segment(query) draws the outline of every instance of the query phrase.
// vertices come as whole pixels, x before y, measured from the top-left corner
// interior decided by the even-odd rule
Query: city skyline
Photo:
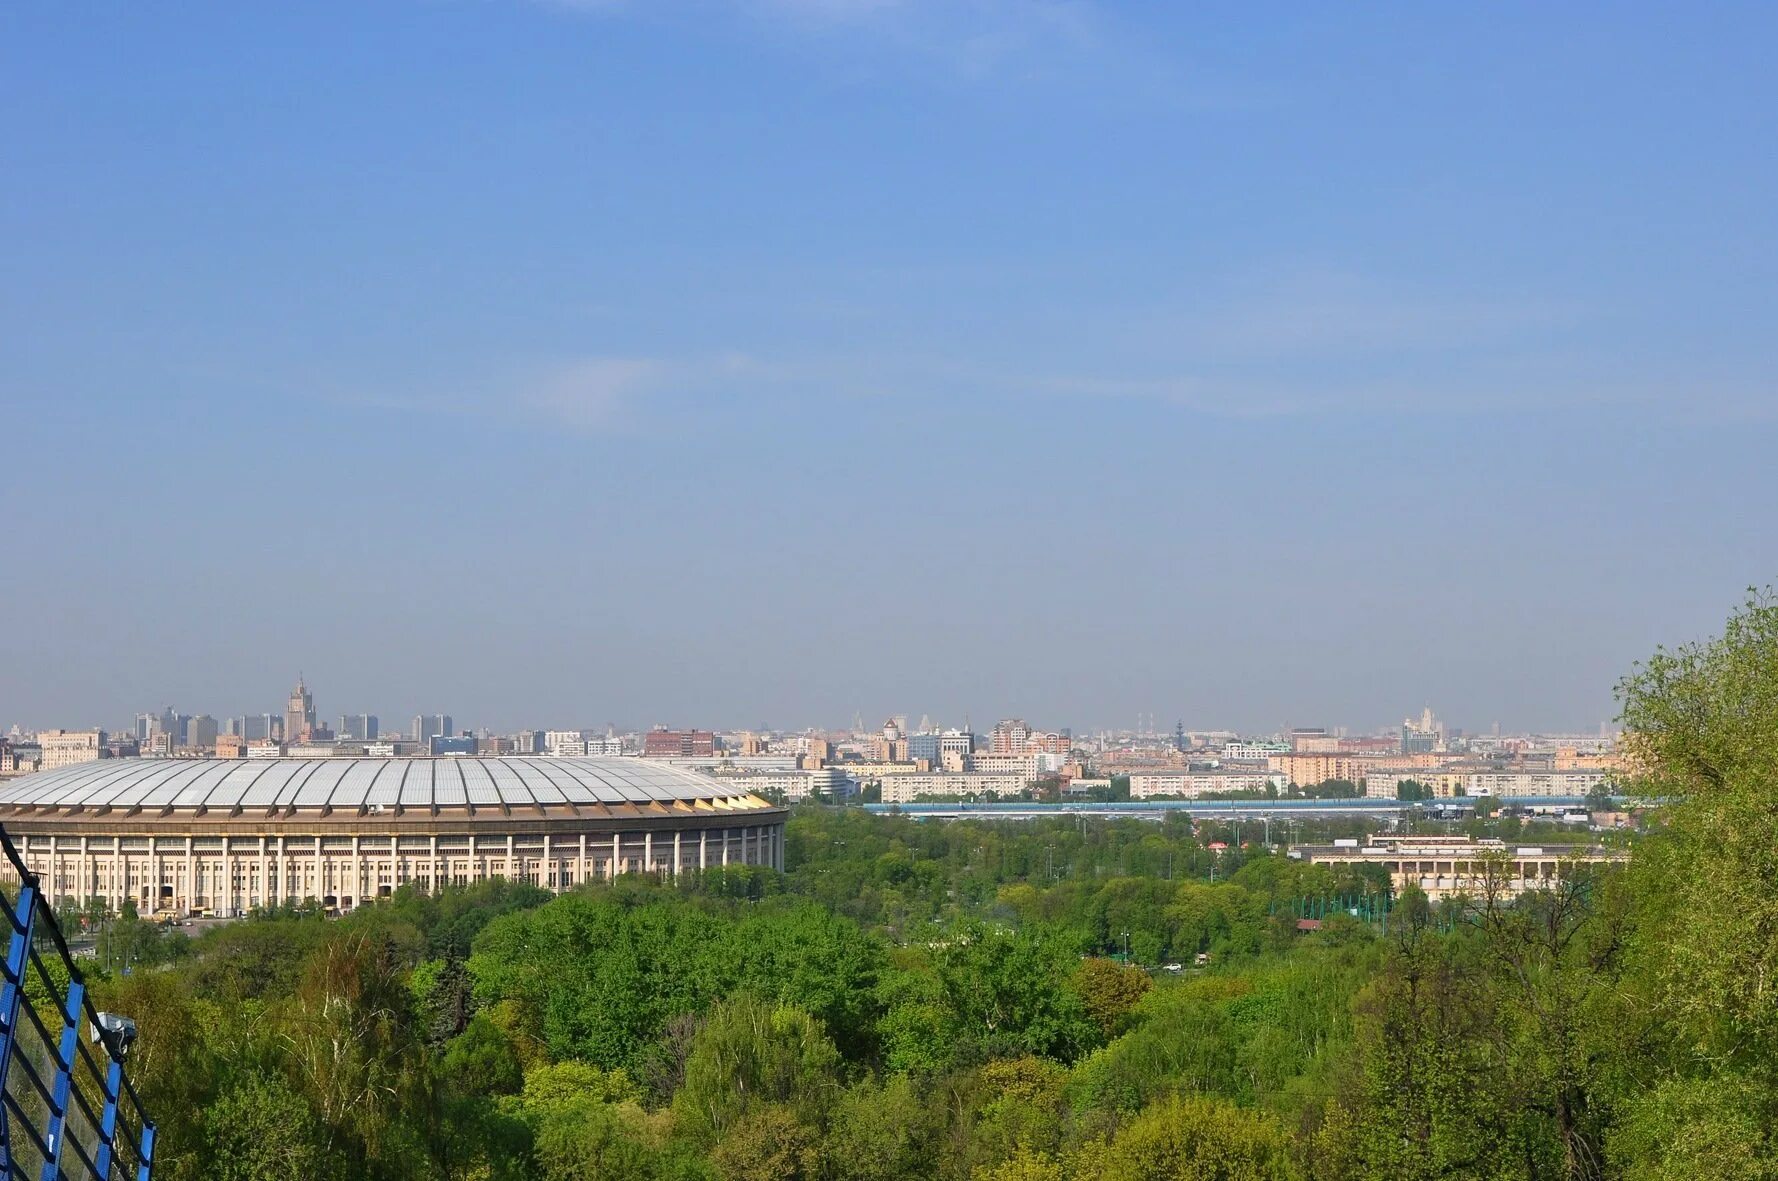
[[[11,524],[0,720],[112,724],[159,703],[247,707],[297,667],[350,693],[322,711],[452,712],[497,727],[538,719],[830,722],[912,706],[947,718],[1002,712],[1112,726],[1143,712],[1259,731],[1290,721],[1377,725],[1429,698],[1473,726],[1591,730],[1613,714],[1612,685],[1657,646],[1702,634],[1778,567],[1778,537],[1757,506],[1777,502],[1778,167],[1769,152],[1771,8],[1715,9],[1709,19],[1510,6],[1429,19],[1413,8],[1259,14],[1084,3],[320,3],[187,12],[16,6],[0,13],[0,92],[13,185],[0,198],[9,243],[0,397],[13,438],[0,478]]]
[[[281,715],[275,710],[187,714],[171,703],[134,713],[134,727],[117,727],[91,722],[101,730],[143,738],[150,731],[201,720],[226,732],[253,738],[267,736],[254,731],[281,722],[283,738],[293,740],[292,719],[304,714],[306,727],[317,725],[333,739],[363,740],[419,738],[438,733],[474,732],[496,734],[528,730],[568,729],[637,735],[655,729],[691,724],[722,733],[876,732],[876,715],[856,711],[850,723],[815,720],[743,723],[709,722],[699,719],[662,719],[643,723],[619,717],[600,722],[549,717],[499,725],[439,713],[393,714],[361,710],[327,713],[313,703],[313,685],[300,672]],[[1075,735],[1130,734],[1164,739],[1177,733],[1236,733],[1251,736],[1288,734],[1292,729],[1324,729],[1331,734],[1380,734],[1413,727],[1426,734],[1451,732],[1474,736],[1494,734],[1590,735],[1589,727],[1502,727],[1498,722],[1453,724],[1426,705],[1403,716],[1402,721],[1356,725],[1300,718],[1267,727],[1235,727],[1218,724],[1215,719],[1175,717],[1170,723],[1157,711],[1140,712],[1129,726],[1111,722],[1079,726],[1052,718],[1046,720]],[[934,733],[959,729],[982,736],[1006,722],[1025,723],[1023,718],[991,709],[952,717],[893,710],[883,715],[882,726],[895,726],[907,733]],[[0,733],[8,726],[28,731],[38,728],[74,728],[66,720],[37,727],[17,719],[0,721]],[[1597,731],[1609,733],[1610,720],[1602,720]]]

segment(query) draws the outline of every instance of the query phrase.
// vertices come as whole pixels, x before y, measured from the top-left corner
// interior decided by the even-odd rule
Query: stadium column
[[[704,828],[699,831],[698,869],[703,870],[708,868],[707,843],[708,829]]]
[[[262,835],[259,839],[259,852],[258,905],[264,907],[269,905],[267,898],[269,891],[268,837]]]
[[[608,866],[608,878],[614,880],[618,870],[618,861],[621,849],[621,832],[614,832],[612,838],[611,860]]]
[[[730,828],[724,827],[722,831],[722,859],[721,863],[725,868],[729,865],[730,857]]]
[[[268,904],[274,905],[283,901],[287,896],[288,887],[286,837],[281,835],[277,838],[278,844],[276,859],[276,885]]]
[[[579,859],[574,876],[575,884],[582,884],[588,880],[588,840],[587,835],[584,831],[579,834]]]
[[[193,909],[195,902],[195,884],[196,878],[195,867],[194,840],[188,834],[185,839],[184,890],[183,906],[179,907],[182,913],[188,913]]]
[[[644,849],[643,868],[645,873],[653,874],[655,868],[653,854],[652,830],[644,832]]]
[[[438,837],[433,833],[430,837],[430,851],[429,890],[436,894],[441,888],[439,877]]]
[[[680,875],[682,867],[682,832],[676,828],[673,837],[673,873],[675,877]]]
[[[516,882],[520,880],[520,874],[516,859],[516,843],[514,834],[509,832],[506,839],[505,875],[508,881]]]
[[[365,874],[360,835],[354,834],[352,838],[352,880],[350,884],[353,891],[353,907],[355,908],[364,902],[364,882]]]

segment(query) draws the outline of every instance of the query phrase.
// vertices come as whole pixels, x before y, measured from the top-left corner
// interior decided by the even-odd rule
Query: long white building
[[[1271,786],[1281,791],[1288,786],[1288,780],[1283,774],[1275,772],[1215,771],[1169,771],[1133,772],[1129,775],[1132,799],[1147,799],[1161,797],[1198,798],[1208,794],[1232,791],[1251,791],[1264,792]]]

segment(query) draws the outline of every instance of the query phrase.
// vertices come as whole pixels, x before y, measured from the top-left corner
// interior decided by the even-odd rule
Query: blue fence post
[[[137,1181],[151,1181],[151,1177],[155,1135],[155,1129],[153,1123],[144,1123],[139,1144],[139,1158],[140,1162],[137,1175]]]
[[[65,1137],[68,1109],[71,1102],[72,1077],[75,1058],[78,1052],[79,1025],[85,993],[84,983],[70,979],[63,1012],[63,1027],[57,1051],[58,1059],[45,1138],[49,1151],[40,1173],[41,1181],[57,1181],[61,1175],[60,1161]]]
[[[95,1157],[96,1168],[100,1177],[110,1179],[115,1137],[119,1111],[119,1104],[123,1081],[123,1067],[119,1060],[111,1058],[103,1085],[103,1105],[99,1130],[100,1140]]]
[[[30,950],[32,929],[37,899],[37,889],[33,881],[27,878],[22,881],[13,919],[13,932],[6,961],[4,986],[0,990],[0,1093],[4,1093],[8,1071],[14,1052],[20,1009],[24,994],[24,978]],[[14,1167],[10,1121],[0,1117],[0,1173],[10,1177]]]

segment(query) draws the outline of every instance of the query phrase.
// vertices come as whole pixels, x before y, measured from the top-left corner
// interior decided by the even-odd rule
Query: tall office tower
[[[192,716],[187,722],[185,745],[191,748],[204,749],[213,749],[217,746],[218,728],[216,719],[208,714]]]
[[[139,713],[136,717],[133,734],[139,742],[144,742],[153,734],[157,720],[156,715],[148,713]]]
[[[376,715],[360,714],[358,715],[343,715],[340,720],[339,735],[342,739],[354,741],[375,741],[379,734],[379,720]]]
[[[412,737],[416,743],[425,743],[435,736],[450,736],[453,732],[453,720],[450,715],[435,714],[433,715],[416,715],[412,724]]]

